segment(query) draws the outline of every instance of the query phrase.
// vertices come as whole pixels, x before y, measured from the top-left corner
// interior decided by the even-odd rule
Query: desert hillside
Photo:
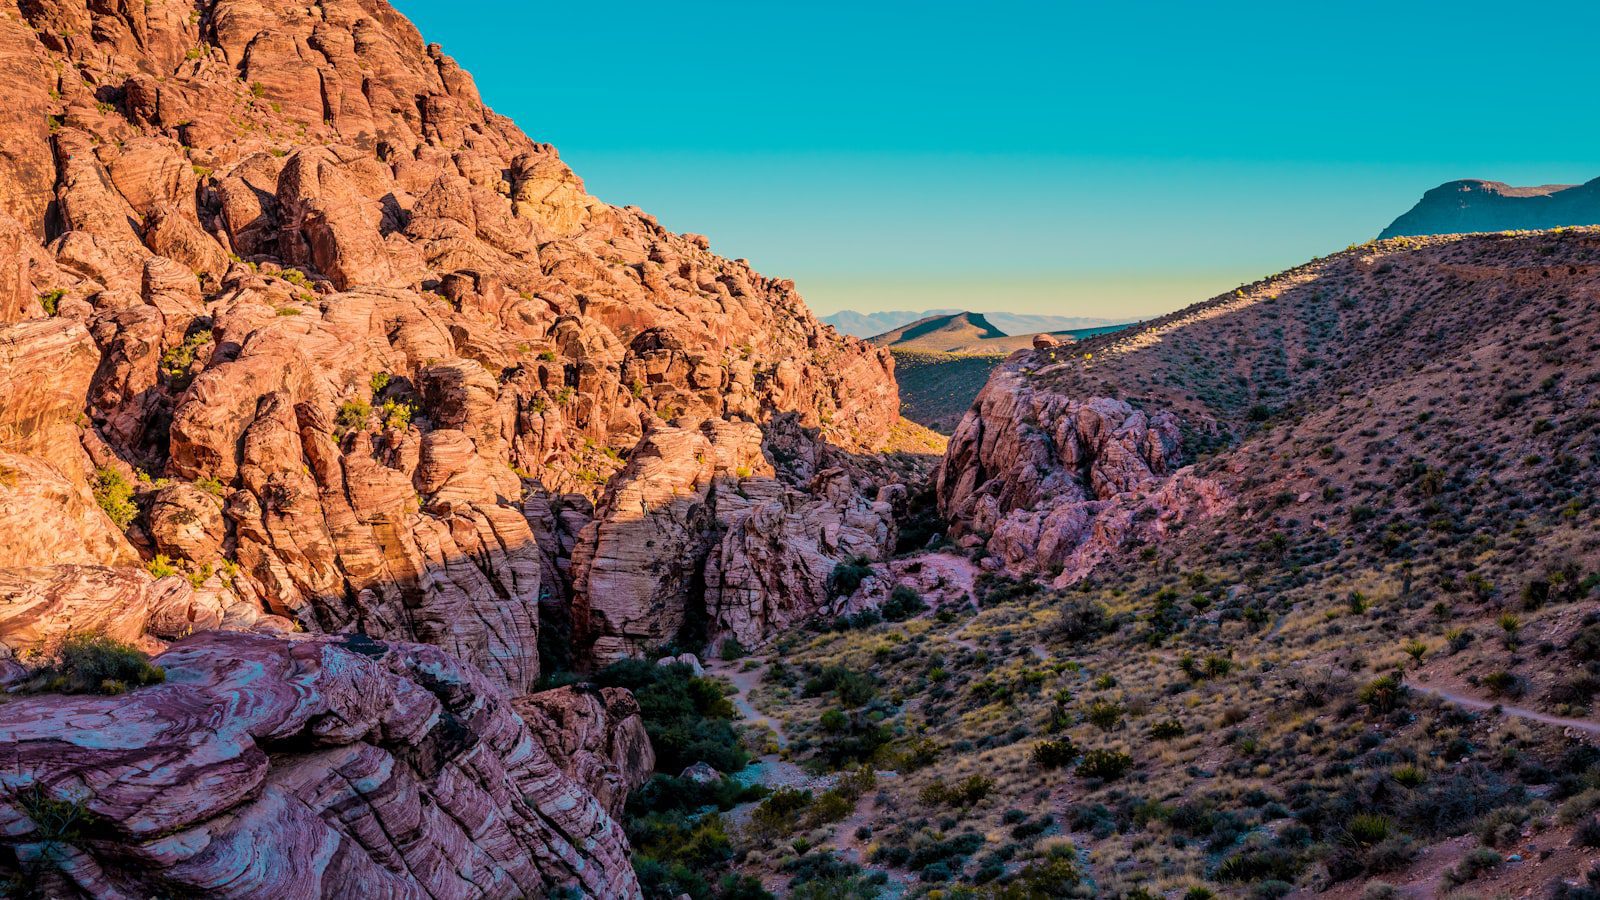
[[[769,797],[753,813],[759,840],[741,864],[776,885],[831,870],[835,891],[966,891],[978,896],[1277,897],[1587,896],[1600,833],[1594,696],[1600,691],[1600,559],[1592,459],[1600,449],[1594,345],[1600,330],[1600,229],[1376,242],[1305,265],[1123,333],[1016,355],[997,369],[953,437],[936,488],[949,543],[897,557],[883,569],[897,584],[891,604],[781,638],[771,652],[727,667],[740,703],[761,710],[770,750],[815,774],[809,797]],[[775,835],[809,849],[769,845]]]
[[[1099,325],[1055,331],[1011,335],[1001,331],[984,315],[967,312],[926,317],[895,330],[868,338],[869,342],[889,348],[896,361],[903,416],[940,434],[951,433],[986,381],[991,371],[1009,354],[1041,344],[1064,344],[1132,327],[1125,325]]]

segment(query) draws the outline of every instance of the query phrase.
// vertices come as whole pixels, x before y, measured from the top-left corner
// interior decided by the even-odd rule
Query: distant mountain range
[[[961,312],[928,316],[890,331],[869,337],[869,341],[899,351],[952,354],[1004,355],[1019,349],[1031,347],[1038,330],[1031,330],[1023,334],[1009,335],[992,322],[992,314]],[[1067,343],[1095,334],[1122,328],[1125,324],[1114,324],[1056,330],[1047,332],[1062,342]]]
[[[1581,185],[1546,185],[1534,187],[1515,187],[1499,182],[1476,180],[1452,181],[1428,191],[1413,208],[1398,218],[1380,234],[1380,238],[1403,236],[1549,229],[1558,227],[1600,224],[1600,178]]]
[[[821,321],[834,326],[840,333],[865,338],[883,334],[930,317],[945,316],[965,312],[958,309],[935,309],[919,312],[902,310],[882,312],[864,313],[848,310],[821,317]],[[1119,324],[1121,320],[1097,317],[1076,317],[1021,314],[1001,312],[986,312],[981,314],[988,324],[1006,335],[1031,335],[1042,332],[1051,332]]]

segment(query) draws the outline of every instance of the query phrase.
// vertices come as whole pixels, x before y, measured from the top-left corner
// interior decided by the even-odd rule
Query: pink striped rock
[[[26,876],[50,896],[136,897],[184,891],[218,897],[495,897],[572,892],[587,896],[638,897],[624,835],[595,797],[562,772],[542,742],[560,736],[535,734],[483,675],[433,646],[380,643],[356,636],[287,638],[216,632],[185,639],[155,661],[167,671],[167,683],[119,696],[39,696],[7,702],[0,733],[9,760],[0,788],[0,876]],[[62,812],[78,817],[75,827],[61,828]],[[11,858],[20,861],[23,872],[5,872]]]

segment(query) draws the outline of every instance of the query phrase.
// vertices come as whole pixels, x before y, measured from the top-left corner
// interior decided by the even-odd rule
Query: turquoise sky
[[[1582,182],[1600,176],[1600,89],[1596,89],[1600,3],[1130,3],[1126,2],[850,3],[527,3],[502,0],[393,0],[423,31],[473,72],[487,101],[535,138],[556,144],[593,193],[612,203],[641,205],[674,230],[706,233],[722,255],[748,258],[764,273],[793,277],[815,311],[951,307],[1123,317],[1160,313],[1374,235],[1432,185],[1465,176],[1524,183]]]

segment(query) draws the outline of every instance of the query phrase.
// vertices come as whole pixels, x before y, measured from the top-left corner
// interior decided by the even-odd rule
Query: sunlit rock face
[[[42,545],[64,563],[122,565],[161,554],[182,572],[221,571],[221,587],[308,631],[348,632],[441,645],[515,693],[538,683],[541,621],[570,628],[568,600],[585,567],[569,561],[579,524],[557,514],[595,501],[653,429],[674,418],[748,428],[786,415],[814,441],[850,454],[880,448],[899,409],[890,355],[817,323],[791,284],[713,254],[705,237],[670,233],[644,212],[597,201],[557,154],[484,106],[469,76],[386,4],[340,0],[308,6],[252,0],[101,5],[81,2],[28,3],[0,26],[9,96],[0,219],[1,351],[22,391],[8,392],[22,438],[0,440],[0,453],[16,453],[0,514],[19,523],[15,564]],[[138,491],[132,521],[108,522],[90,501],[94,469],[112,469]]]
[[[1180,420],[1172,412],[1140,410],[1121,400],[1100,397],[1078,398],[1054,388],[1039,372],[1049,359],[1022,353],[996,370],[952,436],[937,482],[939,507],[952,523],[952,536],[983,547],[1010,572],[1049,577],[1062,586],[1079,580],[1131,540],[1157,540],[1174,528],[1221,513],[1230,503],[1223,486],[1182,466]]]

